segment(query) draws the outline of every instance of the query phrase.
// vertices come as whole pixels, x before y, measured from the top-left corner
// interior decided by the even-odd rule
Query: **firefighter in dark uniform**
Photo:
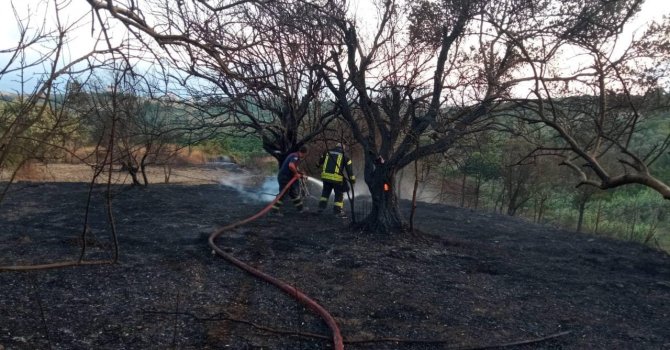
[[[299,166],[301,162],[305,157],[308,151],[307,147],[303,145],[299,150],[300,151],[289,154],[284,161],[281,166],[277,176],[280,193],[293,177],[297,176],[301,177],[305,174],[300,170]],[[304,206],[300,191],[300,182],[295,180],[287,192],[298,212],[302,213],[304,210]],[[282,215],[280,210],[283,203],[283,198],[280,197],[273,206],[272,211],[275,215],[280,216]]]
[[[344,214],[343,208],[344,204],[344,192],[348,191],[347,181],[353,185],[356,180],[352,170],[352,161],[344,154],[344,145],[338,143],[336,147],[324,153],[318,162],[321,169],[321,179],[323,183],[323,189],[318,208],[319,213],[326,209],[331,191],[334,191],[334,214],[343,218]],[[343,173],[346,169],[347,180]]]

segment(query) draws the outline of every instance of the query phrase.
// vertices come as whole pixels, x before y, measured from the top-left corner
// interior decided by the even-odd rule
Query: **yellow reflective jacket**
[[[322,170],[321,175],[321,180],[337,183],[342,183],[344,179],[343,172],[346,167],[346,173],[350,181],[355,181],[355,177],[353,174],[352,165],[352,161],[346,156],[341,148],[337,147],[323,154],[320,159],[319,164]]]

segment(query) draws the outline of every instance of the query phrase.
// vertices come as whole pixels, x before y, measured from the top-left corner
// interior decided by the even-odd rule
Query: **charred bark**
[[[372,197],[372,209],[370,213],[361,223],[362,228],[369,232],[384,234],[398,233],[406,231],[407,226],[404,222],[400,213],[398,199],[393,188],[395,173],[395,167],[389,166],[380,166],[369,174],[366,174],[366,181]]]

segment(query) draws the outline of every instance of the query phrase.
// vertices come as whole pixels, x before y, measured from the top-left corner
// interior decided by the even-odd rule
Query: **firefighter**
[[[335,148],[329,150],[322,155],[318,164],[322,171],[321,178],[323,185],[322,195],[319,202],[318,209],[319,213],[323,212],[327,206],[331,191],[334,191],[334,207],[333,205],[334,214],[339,217],[346,217],[343,210],[344,202],[344,192],[348,192],[348,183],[355,184],[356,179],[352,170],[352,161],[344,154],[345,148],[342,143],[338,143]],[[343,173],[346,169],[346,179]]]
[[[305,175],[300,169],[300,164],[304,159],[308,151],[307,147],[303,145],[300,147],[299,151],[289,154],[283,162],[277,176],[280,191],[280,193],[293,177],[304,177]],[[287,192],[298,212],[303,213],[305,209],[300,191],[300,185],[299,181],[294,181]],[[283,196],[281,196],[272,207],[272,213],[277,216],[282,216],[281,209],[283,202]]]

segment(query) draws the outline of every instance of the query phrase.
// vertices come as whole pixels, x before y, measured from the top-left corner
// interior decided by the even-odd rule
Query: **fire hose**
[[[213,251],[231,264],[261,280],[265,281],[275,286],[307,307],[319,315],[326,323],[331,330],[333,337],[334,350],[344,350],[343,339],[337,322],[329,312],[315,301],[299,290],[295,287],[290,285],[279,279],[250,266],[238,259],[222,250],[215,242],[224,232],[235,228],[255,220],[265,215],[280,198],[282,198],[295,181],[299,180],[301,176],[294,176],[281,191],[277,197],[264,208],[254,215],[240,221],[225,226],[213,232],[209,237],[208,242]]]

